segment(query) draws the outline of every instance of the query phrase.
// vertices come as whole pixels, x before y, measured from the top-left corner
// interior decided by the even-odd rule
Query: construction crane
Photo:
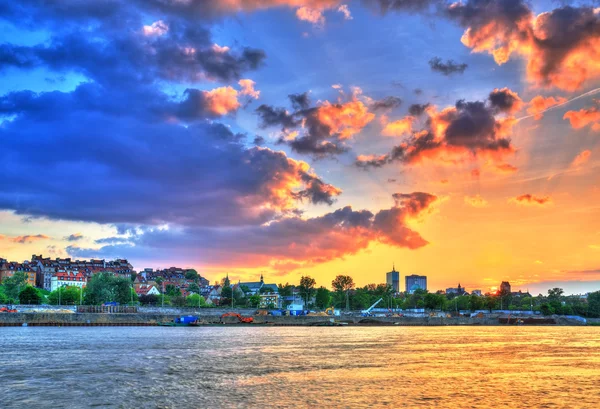
[[[371,311],[384,299],[382,298],[381,298],[378,300],[371,306],[367,309],[361,311],[363,317],[364,316],[371,316]]]

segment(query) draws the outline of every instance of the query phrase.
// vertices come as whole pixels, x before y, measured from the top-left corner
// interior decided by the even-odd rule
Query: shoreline
[[[283,326],[433,326],[593,326],[600,325],[600,320],[589,320],[585,323],[577,320],[559,316],[552,316],[530,322],[516,323],[516,318],[505,315],[492,315],[484,317],[374,317],[350,316],[333,317],[321,316],[253,316],[254,323],[241,323],[234,317],[222,318],[218,315],[198,314],[200,323],[199,327],[208,326],[243,326],[250,327]],[[118,326],[158,326],[162,323],[171,322],[181,314],[162,314],[140,313],[123,314],[115,313],[110,314],[96,313],[57,313],[24,312],[20,313],[6,313],[0,314],[0,327],[37,326],[75,327]]]

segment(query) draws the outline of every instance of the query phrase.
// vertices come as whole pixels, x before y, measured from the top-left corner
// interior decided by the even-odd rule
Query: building
[[[24,263],[8,262],[4,258],[0,264],[0,283],[1,283],[8,278],[13,277],[15,273],[25,273],[26,277],[26,284],[32,286],[36,286],[36,269],[32,266],[26,262]]]
[[[482,290],[478,289],[474,290],[472,290],[471,293],[473,295],[482,296]]]
[[[415,291],[419,289],[423,290],[427,290],[427,276],[413,275],[405,276],[405,291],[411,294]]]
[[[51,281],[51,287],[50,291],[56,291],[59,287],[71,286],[78,287],[83,290],[87,283],[87,279],[86,275],[80,272],[58,272],[52,276]]]
[[[157,296],[161,294],[159,290],[153,285],[143,284],[141,284],[135,288],[135,291],[138,296],[156,295]]]
[[[505,281],[503,281],[500,286],[499,293],[502,294],[507,295],[511,293],[511,286],[509,282]]]
[[[263,293],[259,295],[260,297],[260,307],[262,308],[266,308],[270,306],[275,306],[273,307],[278,308],[281,306],[280,303],[280,298],[279,294],[275,293]]]
[[[446,294],[452,294],[460,296],[466,294],[466,291],[464,287],[461,287],[461,286],[459,282],[458,287],[454,288],[447,288],[446,290]]]
[[[391,287],[394,293],[398,293],[400,290],[400,273],[395,270],[395,266],[393,266],[393,268],[391,272],[386,273],[386,281],[387,285]]]

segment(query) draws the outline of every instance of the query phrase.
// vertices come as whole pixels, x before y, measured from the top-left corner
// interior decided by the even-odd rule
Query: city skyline
[[[600,289],[600,77],[599,36],[600,16],[597,1],[572,1],[568,7],[551,0],[411,1],[286,0],[207,2],[68,2],[66,7],[41,7],[32,1],[11,2],[0,10],[0,78],[0,257],[20,262],[36,254],[53,257],[127,259],[137,268],[193,267],[214,281],[228,273],[232,280],[250,281],[265,273],[275,282],[298,282],[303,274],[327,284],[338,274],[351,274],[358,286],[380,281],[392,264],[401,276],[422,275],[441,289],[461,285],[486,292],[503,281],[536,294],[557,286],[574,295]]]

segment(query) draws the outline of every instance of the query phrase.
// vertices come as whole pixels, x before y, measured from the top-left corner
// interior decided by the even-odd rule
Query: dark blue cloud
[[[25,89],[0,96],[0,139],[2,146],[0,153],[0,207],[23,215],[116,224],[163,224],[227,226],[243,224],[260,224],[297,210],[299,201],[331,204],[340,191],[308,172],[308,166],[288,158],[284,153],[258,147],[246,148],[245,135],[233,132],[227,125],[208,121],[216,116],[208,109],[205,93],[190,87],[180,96],[165,92],[165,82],[176,86],[200,80],[237,81],[243,75],[260,67],[265,56],[264,51],[242,47],[232,50],[214,47],[210,31],[202,22],[180,15],[178,10],[163,10],[165,15],[157,16],[153,12],[163,9],[159,3],[108,1],[94,2],[68,1],[41,5],[33,1],[1,4],[0,16],[17,26],[46,28],[51,34],[49,41],[38,45],[0,44],[0,72],[7,67],[22,70],[40,67],[60,73],[81,73],[88,81],[80,84],[71,92],[33,92]],[[149,18],[161,21],[159,32],[146,36],[142,29]]]

